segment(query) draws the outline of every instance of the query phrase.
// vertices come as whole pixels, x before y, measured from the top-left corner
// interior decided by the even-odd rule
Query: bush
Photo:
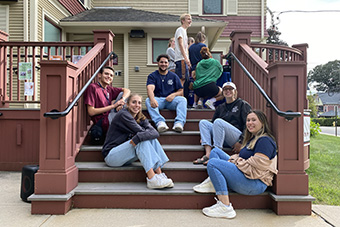
[[[333,126],[333,122],[335,121],[335,118],[313,118],[312,117],[311,122],[318,123],[320,127],[321,126]],[[337,121],[337,125],[340,126],[340,120],[338,117]]]
[[[321,131],[319,123],[314,123],[312,120],[310,123],[310,136],[313,137],[318,135]]]

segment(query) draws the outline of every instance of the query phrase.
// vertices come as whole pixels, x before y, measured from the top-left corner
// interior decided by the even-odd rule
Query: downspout
[[[265,41],[264,40],[264,36],[265,22],[265,0],[261,0],[261,42]]]
[[[23,37],[25,42],[29,41],[28,36],[28,29],[29,31],[28,26],[28,3],[29,5],[28,1],[23,1],[23,20],[24,24],[23,33]]]
[[[37,0],[29,0],[31,1],[27,1],[30,5],[30,23],[29,21],[30,27],[30,37],[29,41],[33,42],[34,41],[38,41],[38,27],[37,29],[38,19],[37,17],[38,13],[38,7]]]

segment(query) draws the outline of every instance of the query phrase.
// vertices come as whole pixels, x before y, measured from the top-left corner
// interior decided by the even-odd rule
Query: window
[[[222,64],[222,61],[221,56],[222,52],[211,52],[213,58],[217,60]]]
[[[61,41],[61,29],[57,26],[50,20],[47,18],[45,18],[44,23],[44,41],[49,42],[57,42]],[[51,55],[56,55],[55,48],[51,48]],[[45,52],[47,52],[47,48],[46,47]]]
[[[203,0],[203,14],[223,14],[223,0]]]
[[[166,54],[166,51],[168,47],[168,39],[161,39],[153,38],[152,41],[152,63],[157,63],[157,57],[161,54]]]
[[[7,5],[0,5],[0,30],[4,31],[4,32],[8,33],[9,31],[8,26],[9,28],[9,6]]]

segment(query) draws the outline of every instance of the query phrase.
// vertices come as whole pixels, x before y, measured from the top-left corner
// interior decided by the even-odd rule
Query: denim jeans
[[[224,147],[231,147],[237,142],[239,138],[242,133],[241,131],[229,123],[223,120],[223,119],[218,118],[212,123],[207,120],[201,120],[199,123],[199,127],[201,138],[201,145],[208,145],[212,147],[217,147],[221,149]]]
[[[169,161],[169,160],[162,147],[157,139],[152,139],[154,140],[149,140],[138,143],[135,147],[131,144],[129,140],[118,146],[111,149],[109,153],[105,158],[105,163],[109,166],[114,167],[118,167],[130,164],[135,161],[139,159],[146,173],[151,169],[155,170],[160,167],[162,167],[165,163]]]
[[[146,106],[151,118],[157,126],[158,123],[162,121],[165,122],[165,118],[160,114],[159,110],[163,109],[176,110],[176,114],[175,123],[180,122],[183,127],[186,121],[187,111],[187,100],[182,96],[176,96],[171,103],[165,100],[165,97],[155,97],[155,98],[158,103],[158,107],[154,108],[151,107],[149,98],[147,98],[145,102]]]
[[[235,164],[228,162],[230,156],[222,150],[218,148],[214,148],[211,152],[209,161],[207,167],[208,173],[216,191],[216,195],[228,195],[228,188],[238,193],[246,195],[257,195],[263,193],[266,189],[268,186],[258,179],[250,179],[246,178],[242,171],[239,170]]]

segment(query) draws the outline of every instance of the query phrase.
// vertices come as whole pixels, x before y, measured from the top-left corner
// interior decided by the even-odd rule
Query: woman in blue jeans
[[[199,185],[194,186],[194,191],[201,193],[207,193],[216,192],[218,200],[216,204],[210,207],[207,207],[202,210],[205,215],[211,217],[234,218],[236,214],[229,200],[228,190],[232,190],[238,193],[246,195],[255,195],[263,193],[267,187],[272,185],[273,176],[277,173],[277,148],[275,140],[269,128],[267,119],[264,113],[260,111],[251,111],[247,116],[246,128],[241,150],[239,154],[229,156],[222,150],[218,148],[214,148],[211,153],[207,168],[209,177]]]
[[[137,94],[131,94],[126,101],[127,106],[116,114],[112,121],[107,134],[105,142],[102,151],[106,165],[113,167],[118,167],[130,164],[139,159],[147,175],[147,187],[151,189],[172,187],[174,186],[173,181],[166,176],[161,170],[161,167],[169,160],[157,139],[159,137],[159,133],[152,127],[142,112],[142,97]]]
[[[205,164],[208,162],[212,148],[215,147],[222,149],[226,147],[232,148],[233,153],[238,153],[240,150],[243,137],[243,132],[245,128],[246,121],[246,117],[250,110],[251,110],[251,106],[245,101],[237,97],[237,92],[236,85],[231,82],[225,82],[222,87],[223,95],[226,99],[226,102],[218,106],[212,119],[212,121],[204,120],[199,121],[199,127],[201,138],[201,145],[203,145],[205,150],[205,155],[201,158],[199,158],[193,161],[194,164]]]

